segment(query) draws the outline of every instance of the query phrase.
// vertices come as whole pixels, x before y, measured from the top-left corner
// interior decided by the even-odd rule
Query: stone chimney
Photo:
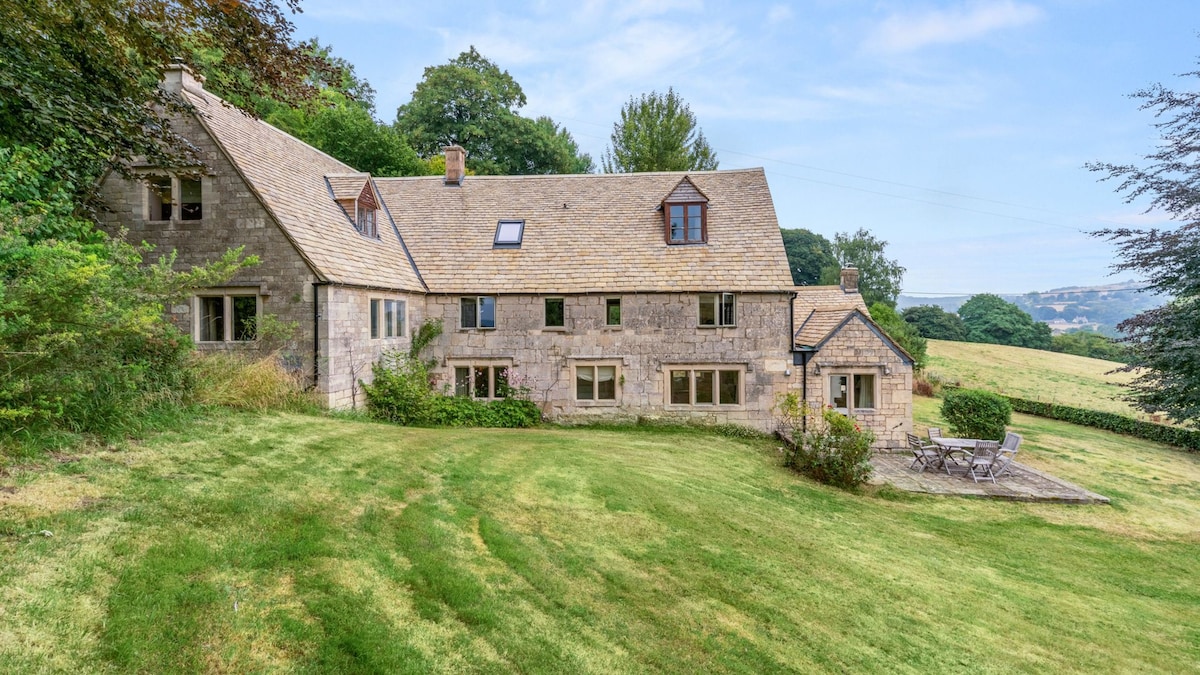
[[[465,157],[466,153],[465,149],[458,145],[451,145],[443,148],[445,155],[445,176],[444,183],[447,185],[461,185],[463,179],[465,175]]]
[[[846,293],[858,293],[859,270],[854,267],[846,267],[841,270],[841,289]]]
[[[160,85],[163,90],[175,94],[180,94],[184,88],[194,93],[203,93],[203,76],[198,76],[184,63],[173,63],[165,68],[162,81]]]

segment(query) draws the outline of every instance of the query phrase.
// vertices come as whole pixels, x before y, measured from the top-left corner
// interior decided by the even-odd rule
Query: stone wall
[[[428,295],[426,300],[429,317],[442,319],[446,330],[435,347],[439,365],[434,374],[445,387],[453,388],[454,366],[474,363],[511,366],[547,415],[565,421],[598,417],[625,418],[644,416],[699,418],[713,422],[731,422],[768,430],[773,428],[770,412],[777,394],[787,389],[790,364],[789,325],[789,294],[737,294],[736,327],[700,327],[698,293],[651,293],[637,294],[540,296],[534,295],[497,295],[496,329],[461,329],[459,295]],[[740,402],[735,405],[674,406],[668,403],[668,379],[671,368],[706,365],[722,366],[740,372]],[[616,365],[618,383],[615,401],[576,401],[575,368],[582,365]],[[565,328],[544,327],[545,297],[563,297],[565,308]],[[605,299],[621,298],[621,326],[605,326]]]
[[[337,286],[321,286],[319,292],[319,308],[322,318],[320,325],[320,375],[318,388],[326,404],[332,408],[362,408],[365,403],[358,380],[369,382],[373,379],[371,365],[380,359],[385,351],[409,351],[411,344],[411,337],[424,319],[424,296]],[[382,329],[378,338],[371,338],[371,299],[404,301],[406,313],[403,336],[385,337]]]
[[[296,324],[294,334],[284,347],[288,357],[287,361],[310,384],[313,371],[313,283],[316,277],[202,126],[194,118],[184,117],[177,122],[177,131],[197,145],[208,170],[201,179],[203,218],[199,220],[180,220],[178,204],[170,221],[149,221],[149,191],[144,182],[126,180],[113,172],[100,187],[108,210],[102,216],[102,226],[111,233],[127,230],[126,239],[133,243],[145,241],[155,247],[148,260],[177,251],[176,268],[183,269],[217,259],[229,249],[244,246],[246,255],[257,255],[262,263],[241,271],[222,288],[255,289],[260,297],[260,313],[273,315],[283,322]],[[184,302],[169,308],[171,318],[181,329],[195,337],[194,302]],[[250,350],[258,347],[254,342],[199,343],[198,349]],[[152,167],[134,167],[150,175],[166,175]]]
[[[809,406],[819,410],[831,403],[830,376],[837,374],[872,374],[876,376],[875,409],[853,409],[850,414],[876,436],[874,447],[880,450],[905,448],[907,443],[905,434],[912,431],[912,368],[875,333],[867,324],[860,320],[852,320],[822,346],[821,350],[812,356],[807,366]]]

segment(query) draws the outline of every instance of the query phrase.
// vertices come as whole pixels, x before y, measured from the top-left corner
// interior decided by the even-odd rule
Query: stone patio
[[[1006,474],[997,479],[996,484],[986,481],[977,483],[961,470],[949,475],[943,470],[928,469],[921,473],[910,469],[912,454],[875,454],[871,461],[874,468],[871,484],[879,485],[887,484],[904,491],[933,494],[1003,499],[1019,501],[1089,504],[1108,504],[1110,499],[1064,480],[1014,461]]]

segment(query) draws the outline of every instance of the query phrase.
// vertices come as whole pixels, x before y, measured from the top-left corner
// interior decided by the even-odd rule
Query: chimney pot
[[[445,176],[444,183],[447,185],[461,185],[463,179],[465,175],[465,157],[466,153],[465,149],[458,145],[451,145],[443,148],[445,155]]]
[[[859,271],[856,267],[846,267],[841,270],[841,287],[844,292],[849,293],[858,293]]]

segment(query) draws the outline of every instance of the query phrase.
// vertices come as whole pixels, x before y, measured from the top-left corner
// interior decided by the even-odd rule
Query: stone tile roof
[[[330,174],[326,175],[335,200],[353,200],[359,197],[370,177],[370,173],[348,173],[344,174]]]
[[[425,289],[409,258],[402,242],[384,216],[380,218],[379,239],[368,238],[359,233],[332,197],[325,178],[326,174],[356,174],[357,187],[352,196],[357,197],[368,177],[297,139],[259,120],[254,119],[227,105],[210,93],[185,90],[186,99],[195,106],[200,119],[317,274],[323,280],[335,283],[421,292]]]
[[[799,324],[794,337],[794,347],[799,348],[819,348],[851,319],[856,317],[864,323],[887,345],[909,364],[913,362],[912,357],[881,328],[870,316],[867,306],[858,292],[846,292],[839,286],[796,287],[797,296],[793,301],[794,316]]]
[[[860,294],[856,292],[846,292],[839,286],[814,286],[812,287],[795,287],[797,294],[793,302],[794,316],[798,324],[795,337],[795,346],[800,347],[814,347],[823,343],[830,334],[842,324],[849,314],[856,310],[869,317],[868,309]]]
[[[375,183],[431,291],[445,293],[551,293],[683,291],[777,292],[793,290],[789,270],[769,189],[762,169],[711,172],[521,176],[468,176],[460,186],[446,186],[442,177],[377,178]],[[708,243],[699,245],[666,245],[661,202],[686,176],[708,199]],[[521,248],[493,249],[498,220],[523,218],[525,225]]]

